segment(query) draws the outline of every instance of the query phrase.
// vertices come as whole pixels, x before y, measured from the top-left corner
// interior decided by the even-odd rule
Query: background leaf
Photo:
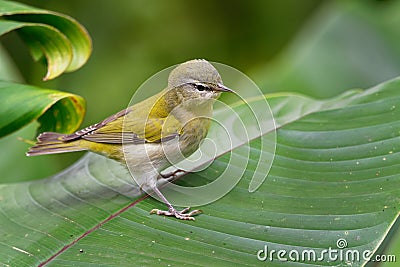
[[[257,161],[250,161],[243,178],[229,194],[216,202],[203,207],[204,213],[194,222],[179,221],[175,219],[148,215],[152,207],[163,208],[163,204],[150,199],[138,199],[140,191],[133,186],[126,170],[117,163],[94,154],[90,154],[68,170],[54,177],[40,181],[0,186],[1,208],[0,217],[2,241],[0,250],[2,263],[12,265],[27,266],[46,261],[57,266],[97,264],[118,266],[125,265],[183,264],[204,266],[241,264],[258,265],[256,253],[267,244],[269,249],[302,250],[312,248],[319,252],[329,247],[336,248],[336,241],[340,238],[346,238],[349,248],[359,251],[377,249],[399,213],[399,157],[400,126],[399,121],[400,79],[361,92],[352,92],[336,99],[325,101],[317,101],[297,95],[275,95],[269,100],[275,116],[281,125],[277,133],[278,141],[275,160],[266,182],[254,193],[250,194],[247,189],[250,177],[256,166]],[[218,159],[205,171],[188,175],[181,182],[189,185],[198,179],[209,181],[214,179],[227,167],[229,154]],[[251,142],[251,160],[259,157],[259,140]],[[320,261],[312,264],[331,265],[339,262]],[[363,265],[361,261],[351,263],[354,267]],[[282,265],[275,259],[269,266]],[[299,264],[285,261],[285,266]]]
[[[53,90],[46,90],[37,88],[32,86],[0,81],[0,97],[3,103],[0,108],[0,137],[4,136],[19,129],[37,119],[41,124],[39,131],[54,131],[68,133],[75,131],[82,122],[85,110],[85,104],[83,99],[79,96]]]
[[[0,20],[0,36],[13,30],[17,30],[30,48],[34,59],[38,60],[45,56],[47,63],[48,70],[44,80],[53,79],[66,71],[73,71],[81,67],[88,59],[91,53],[92,47],[91,40],[84,27],[72,18],[62,14],[36,8],[10,1],[6,1],[0,0],[0,18],[8,20]]]
[[[52,174],[64,168],[59,159],[69,163],[75,161],[66,155],[52,158],[46,157],[29,159],[24,155],[29,146],[17,139],[21,138],[33,140],[38,132],[45,131],[52,131],[73,132],[82,123],[85,112],[85,104],[83,98],[74,94],[66,93],[55,90],[43,89],[42,86],[34,87],[15,83],[23,83],[24,79],[18,72],[10,57],[2,48],[0,54],[0,93],[1,97],[0,120],[0,144],[3,151],[0,156],[1,168],[5,178],[1,183],[41,178]],[[87,60],[91,52],[91,40],[85,29],[73,19],[62,14],[31,7],[10,1],[0,1],[0,33],[2,37],[13,31],[17,32],[29,47],[34,59],[47,61],[48,69],[46,79],[54,78],[66,71],[72,71],[82,66]],[[23,47],[17,54],[23,54]],[[26,59],[22,65],[28,64]],[[40,123],[34,123],[35,119]]]

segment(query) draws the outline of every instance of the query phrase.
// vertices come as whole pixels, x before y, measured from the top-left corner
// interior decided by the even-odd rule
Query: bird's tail
[[[37,139],[38,141],[35,146],[31,147],[26,154],[27,156],[31,156],[51,154],[70,152],[88,150],[84,147],[80,147],[80,140],[70,141],[63,141],[62,138],[66,135],[58,133],[51,132],[45,132],[40,134]]]

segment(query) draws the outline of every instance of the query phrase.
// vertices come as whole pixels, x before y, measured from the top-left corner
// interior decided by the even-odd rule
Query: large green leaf
[[[13,266],[27,266],[45,263],[61,266],[86,266],[90,263],[103,266],[162,265],[193,265],[204,266],[259,265],[256,253],[267,245],[269,250],[296,250],[315,249],[317,253],[330,247],[335,249],[337,240],[343,237],[347,242],[347,248],[360,251],[377,249],[399,213],[400,149],[400,80],[394,80],[385,84],[363,91],[353,91],[335,99],[318,101],[298,95],[282,94],[268,97],[276,120],[279,126],[275,160],[268,178],[256,192],[250,194],[247,189],[260,153],[260,138],[251,142],[251,160],[241,181],[228,195],[213,203],[202,207],[204,214],[198,216],[195,222],[179,221],[175,219],[149,215],[150,208],[164,208],[163,204],[146,197],[141,197],[138,189],[134,187],[125,168],[115,162],[93,154],[89,154],[69,169],[53,177],[41,181],[4,185],[0,187],[0,216],[1,232],[0,255],[1,263]],[[211,181],[227,167],[229,155],[224,155],[216,160],[209,168],[199,173],[187,175],[182,182],[188,184],[198,180]],[[298,266],[302,263],[288,262],[279,262],[276,258],[267,266]],[[328,262],[326,258],[319,262],[307,262],[316,265],[339,265],[341,260]],[[355,266],[364,264],[362,260],[355,262],[341,262]]]
[[[316,97],[330,97],[338,94],[347,88],[362,87],[366,88],[399,75],[400,63],[400,35],[398,29],[400,25],[400,16],[397,15],[400,9],[400,1],[326,1],[306,24],[298,35],[275,61],[264,68],[258,70],[256,81],[264,89],[270,91],[295,91]],[[400,255],[400,250],[400,231],[391,230],[379,252]],[[398,229],[399,220],[393,228]]]
[[[47,89],[42,89],[31,86],[2,81],[0,81],[0,97],[2,104],[0,107],[0,137],[4,136],[19,129],[37,119],[41,124],[38,132],[47,131],[55,131],[68,133],[74,131],[82,122],[85,111],[85,104],[84,99],[79,96],[68,93]]]
[[[91,40],[84,27],[72,18],[62,14],[32,7],[18,3],[0,0],[0,36],[15,29],[21,36],[30,48],[33,58],[38,60],[45,56],[48,70],[44,80],[52,79],[67,71],[73,71],[81,67],[88,59],[91,53],[92,47]]]

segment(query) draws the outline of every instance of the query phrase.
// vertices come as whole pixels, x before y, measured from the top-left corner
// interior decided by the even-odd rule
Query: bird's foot
[[[161,177],[165,179],[177,178],[178,176],[183,175],[187,173],[187,171],[180,169],[178,169],[169,173],[164,174],[160,174]]]
[[[196,219],[192,216],[199,214],[203,212],[200,210],[194,210],[188,213],[188,212],[190,209],[190,207],[188,207],[180,211],[175,210],[177,209],[171,208],[167,211],[156,209],[151,210],[150,213],[150,214],[154,214],[168,216],[173,216],[181,220],[194,220]]]

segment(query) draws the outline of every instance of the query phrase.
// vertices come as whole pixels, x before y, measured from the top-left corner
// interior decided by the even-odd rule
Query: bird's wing
[[[127,108],[107,118],[101,122],[95,124],[87,127],[76,132],[72,134],[65,135],[62,137],[62,141],[73,141],[84,137],[88,135],[93,134],[100,129],[103,128],[108,125],[112,122],[118,121],[122,119],[123,121],[123,117],[132,111],[131,109]]]
[[[177,119],[171,115],[167,118],[160,118],[141,116],[141,114],[137,114],[135,115],[132,109],[125,109],[99,123],[93,125],[69,135],[63,136],[63,141],[73,141],[81,138],[90,141],[102,143],[110,143],[114,144],[131,143],[137,144],[144,143],[154,143],[161,142],[173,139],[179,135],[181,129],[181,125]]]

